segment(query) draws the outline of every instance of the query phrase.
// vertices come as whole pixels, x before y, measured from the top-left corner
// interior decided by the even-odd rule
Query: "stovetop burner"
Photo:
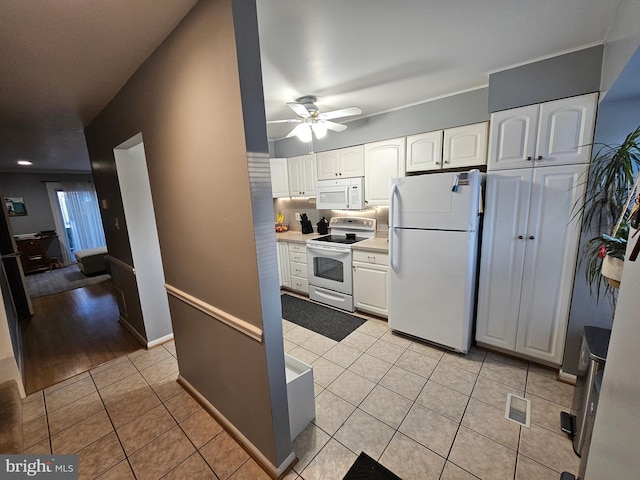
[[[320,241],[325,242],[347,244],[351,244],[359,242],[368,239],[364,237],[357,237],[355,233],[346,233],[348,234],[340,235],[332,234],[316,238],[312,241]]]

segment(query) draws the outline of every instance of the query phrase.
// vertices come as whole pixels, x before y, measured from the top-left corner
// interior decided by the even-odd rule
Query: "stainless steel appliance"
[[[375,236],[376,226],[376,219],[353,217],[334,217],[329,221],[330,234],[328,235],[308,240],[306,245],[308,272],[309,294],[310,299],[338,308],[354,312],[352,276],[352,244]]]

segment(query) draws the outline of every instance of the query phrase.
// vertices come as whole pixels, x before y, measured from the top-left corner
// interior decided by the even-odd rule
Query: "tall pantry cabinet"
[[[562,363],[568,318],[576,264],[581,222],[575,215],[575,208],[583,199],[595,118],[596,98],[593,94],[492,114],[489,163],[486,186],[486,197],[477,312],[476,339],[480,345],[491,346],[556,366]]]

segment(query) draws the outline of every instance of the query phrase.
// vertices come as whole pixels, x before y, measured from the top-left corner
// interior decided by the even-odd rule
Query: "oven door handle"
[[[351,250],[345,250],[312,245],[307,245],[307,251],[311,251],[316,252],[324,256],[331,257],[342,257],[349,256]]]

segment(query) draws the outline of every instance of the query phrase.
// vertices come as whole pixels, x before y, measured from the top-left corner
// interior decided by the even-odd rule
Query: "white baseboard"
[[[147,346],[147,341],[130,323],[121,316],[119,318],[119,323],[129,331],[142,346],[146,348]]]
[[[206,409],[249,454],[265,471],[269,476],[275,479],[279,478],[293,465],[296,460],[295,453],[291,452],[285,460],[280,466],[276,466],[268,460],[252,442],[248,439],[220,412],[183,377],[179,374],[178,382]]]
[[[577,381],[577,376],[563,371],[564,370],[560,369],[557,376],[559,380],[564,382],[575,386]]]
[[[171,341],[174,337],[173,333],[166,335],[150,342],[147,342],[147,348],[149,349],[167,342]]]

